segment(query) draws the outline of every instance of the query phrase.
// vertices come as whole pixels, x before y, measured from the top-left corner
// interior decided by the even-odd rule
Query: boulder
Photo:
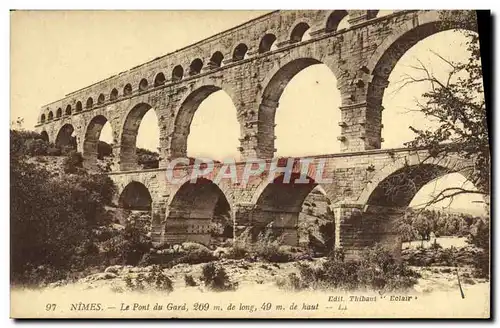
[[[120,265],[113,265],[108,267],[103,271],[106,273],[111,273],[118,274],[122,271],[123,267]]]

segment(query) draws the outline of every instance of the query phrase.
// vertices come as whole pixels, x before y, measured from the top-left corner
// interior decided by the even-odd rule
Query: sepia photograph
[[[329,10],[10,10],[10,317],[15,319],[100,318],[261,319],[293,318],[352,319],[490,319],[490,296],[491,111],[483,72],[492,70],[484,51],[490,51],[490,12],[471,10]]]

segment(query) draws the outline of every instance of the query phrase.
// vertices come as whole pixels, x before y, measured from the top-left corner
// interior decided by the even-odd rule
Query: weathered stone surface
[[[117,207],[139,208],[151,211],[151,238],[156,243],[178,244],[189,241],[208,245],[211,240],[211,222],[215,208],[223,200],[231,216],[235,238],[256,238],[260,228],[286,230],[286,243],[295,245],[299,242],[297,232],[299,215],[305,198],[317,185],[321,186],[334,213],[336,246],[345,248],[354,256],[363,247],[378,242],[394,245],[398,243],[387,227],[396,213],[389,208],[405,207],[421,186],[438,176],[451,172],[462,172],[468,162],[454,156],[427,161],[423,171],[421,163],[427,152],[406,149],[380,150],[382,100],[390,72],[404,53],[417,42],[434,33],[461,25],[441,24],[438,11],[397,11],[390,15],[377,18],[374,10],[301,11],[290,10],[273,12],[77,91],[42,107],[37,128],[49,141],[64,144],[71,142],[71,133],[75,136],[78,151],[82,152],[87,168],[96,166],[98,140],[104,123],[110,122],[113,132],[113,171],[109,175],[118,187]],[[271,159],[274,155],[274,118],[281,94],[293,76],[308,66],[319,63],[327,65],[336,77],[341,96],[341,135],[342,153],[313,157],[313,163],[325,162],[324,172],[332,181],[327,183],[315,181],[305,185],[270,183],[266,174],[254,177],[247,183],[234,184],[229,180],[212,183],[221,165],[201,183],[180,185],[168,182],[167,160],[186,157],[187,139],[192,119],[200,103],[213,92],[224,90],[231,98],[236,108],[241,133],[239,150],[243,159],[254,158]],[[155,110],[160,134],[160,169],[138,170],[136,156],[136,139],[141,119],[148,110]],[[351,27],[337,31],[338,23],[346,16]],[[192,166],[176,167],[173,173],[189,174]],[[301,40],[306,27],[310,28],[310,40]],[[379,205],[377,212],[370,211],[368,205]],[[245,163],[238,163],[238,173],[242,172]],[[277,49],[270,48],[273,39]]]

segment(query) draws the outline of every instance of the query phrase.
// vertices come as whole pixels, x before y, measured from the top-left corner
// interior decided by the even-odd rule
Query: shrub
[[[490,272],[490,232],[489,223],[487,219],[479,219],[476,223],[471,230],[471,233],[468,239],[468,242],[477,247],[481,249],[478,255],[474,257],[473,263],[474,269],[474,275],[483,278],[489,278]]]
[[[212,290],[216,291],[220,291],[233,290],[236,288],[236,284],[232,283],[229,278],[224,268],[214,263],[209,263],[204,265],[202,271],[202,275],[201,279],[204,283],[206,287]]]
[[[149,265],[153,264],[153,260],[151,255],[152,254],[148,253],[143,254],[143,255],[138,263],[138,266],[141,267],[149,266]]]
[[[193,286],[198,286],[198,285],[192,276],[193,275],[189,275],[185,274],[184,277],[185,285],[188,286],[195,287]]]
[[[10,152],[11,156],[30,156],[45,155],[48,147],[48,142],[38,133],[33,131],[19,130],[10,130]]]
[[[50,146],[47,150],[47,155],[50,156],[61,156],[62,152],[60,148],[54,146]]]
[[[109,144],[103,141],[99,141],[98,144],[97,150],[98,154],[97,157],[102,160],[103,159],[106,157],[110,157],[113,155],[112,150],[112,146]]]
[[[110,203],[114,191],[114,187],[110,179],[106,177],[89,175],[78,175],[51,177],[50,172],[45,169],[25,162],[20,157],[14,156],[11,160],[10,184],[11,204],[11,278],[13,282],[26,283],[36,280],[43,281],[57,278],[46,270],[33,270],[41,266],[45,268],[51,267],[53,271],[68,273],[72,271],[82,269],[86,264],[82,255],[82,250],[90,250],[83,246],[93,239],[93,229],[106,212],[104,206]],[[38,279],[32,279],[34,274],[47,275]]]
[[[241,259],[246,258],[248,254],[247,250],[240,246],[236,245],[232,246],[234,247],[231,247],[227,255],[227,258],[232,259]]]
[[[159,168],[159,154],[156,152],[151,151],[143,148],[138,148],[136,149],[137,157],[137,161],[139,165],[140,165],[145,169]]]
[[[179,263],[196,264],[205,263],[217,260],[217,257],[216,257],[208,250],[201,248],[190,251],[186,254],[175,260],[175,263]]]
[[[349,290],[353,290],[361,288],[390,291],[408,289],[417,283],[418,274],[395,260],[390,253],[378,246],[368,250],[363,253],[360,260],[346,260],[343,251],[336,251],[332,252],[324,263],[318,267],[313,267],[303,264],[299,264],[300,278],[290,277],[286,285],[293,289],[314,288],[331,288]]]
[[[47,151],[49,147],[49,143],[42,139],[29,139],[25,141],[25,153],[29,156],[42,156],[47,155]]]
[[[278,278],[276,281],[276,286],[279,288],[287,290],[296,291],[302,290],[302,289],[307,287],[304,284],[302,279],[294,273],[290,273],[284,278]]]
[[[133,221],[128,224],[124,230],[123,236],[124,242],[121,249],[122,249],[121,256],[123,263],[129,265],[138,265],[143,258],[149,251],[152,246],[149,238],[145,234],[140,225]],[[145,262],[146,261],[149,259],[146,256]],[[151,258],[149,258],[150,262]]]
[[[70,151],[67,155],[63,162],[64,172],[70,174],[76,173],[80,171],[83,167],[83,157],[80,152]]]
[[[277,244],[273,243],[263,243],[256,246],[255,251],[254,251],[257,256],[269,262],[282,263],[289,262],[293,260],[293,256],[290,254],[281,250]]]
[[[169,293],[174,290],[172,281],[164,272],[159,265],[154,265],[151,271],[145,274],[143,273],[138,274],[134,279],[129,275],[124,278],[126,286],[129,290],[136,291],[143,291],[147,288],[162,291]]]

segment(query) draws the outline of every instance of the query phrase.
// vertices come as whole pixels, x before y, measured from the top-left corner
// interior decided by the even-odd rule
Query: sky
[[[205,11],[175,12],[157,11],[37,12],[11,12],[11,121],[22,116],[25,129],[33,128],[42,105],[64,97],[68,93],[177,49],[266,13],[266,11]],[[323,64],[312,66],[298,73],[284,89],[276,115],[276,155],[284,156],[329,154],[339,152],[340,96],[333,73]],[[398,82],[407,74],[419,74],[410,67],[422,62],[439,76],[446,76],[449,67],[432,52],[453,61],[463,61],[467,55],[464,35],[455,31],[447,31],[428,37],[409,50],[400,60],[390,76],[390,83],[383,100],[383,148],[399,147],[414,137],[408,125],[421,128],[431,127],[432,123],[421,113],[416,110],[416,102],[429,86],[417,85],[406,87],[404,92],[400,91]],[[199,107],[194,117],[188,139],[188,156],[206,156],[217,159],[230,157],[238,158],[239,132],[235,109],[228,95],[221,90],[208,97]],[[158,134],[156,116],[151,109],[144,118],[139,129],[137,146],[154,150],[158,148]],[[446,176],[422,188],[413,201],[412,206],[421,203],[443,188],[463,184],[465,179],[459,174]],[[482,206],[478,197],[457,197],[451,207],[471,209],[481,212]],[[101,132],[101,140],[111,142],[111,131],[109,125]],[[391,13],[385,10],[381,15]]]

